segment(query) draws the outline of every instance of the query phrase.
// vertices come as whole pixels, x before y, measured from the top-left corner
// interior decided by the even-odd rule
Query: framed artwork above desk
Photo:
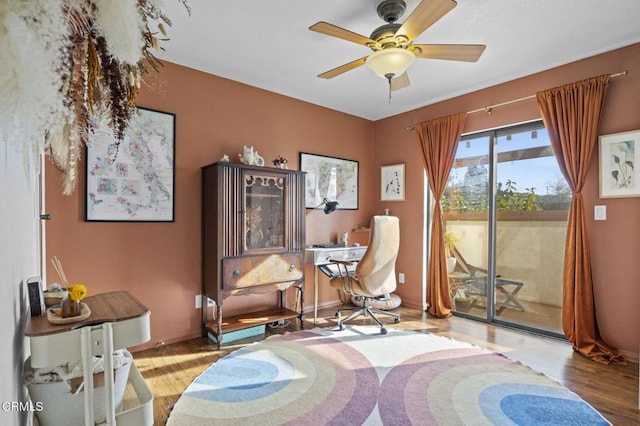
[[[355,160],[351,160],[340,158],[300,152],[300,170],[306,173],[305,198],[305,208],[313,208],[321,204],[324,199],[338,202],[338,209],[358,210],[359,162]]]

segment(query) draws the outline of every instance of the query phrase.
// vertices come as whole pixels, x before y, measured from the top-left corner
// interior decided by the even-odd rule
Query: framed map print
[[[381,201],[404,201],[405,197],[405,185],[404,178],[405,164],[399,164],[395,165],[381,166]]]
[[[175,115],[138,107],[137,112],[131,119],[122,141],[118,142],[107,124],[98,126],[90,138],[86,151],[86,221],[109,221],[174,222],[175,158]]]
[[[305,208],[315,208],[322,204],[324,200],[338,202],[337,209],[358,209],[358,165],[358,161],[300,152],[300,170],[306,172],[305,179]]]

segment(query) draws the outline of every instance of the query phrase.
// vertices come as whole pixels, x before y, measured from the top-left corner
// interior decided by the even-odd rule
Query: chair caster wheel
[[[387,333],[387,329],[385,328],[381,328],[380,333],[382,335],[386,335]]]
[[[338,312],[335,313],[335,318],[338,318],[338,320],[341,316],[342,315]]]
[[[396,324],[400,323],[400,319],[398,318],[397,317],[394,321],[395,325]]]
[[[344,324],[339,324],[338,329],[339,327],[339,331],[343,331],[345,328]]]

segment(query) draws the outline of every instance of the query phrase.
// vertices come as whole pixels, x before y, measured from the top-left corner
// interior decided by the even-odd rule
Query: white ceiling
[[[640,0],[458,0],[455,8],[414,40],[414,43],[431,44],[447,43],[485,44],[487,48],[477,63],[471,63],[424,59],[417,59],[408,70],[411,86],[394,92],[389,104],[387,82],[363,66],[329,80],[318,78],[318,74],[369,54],[369,48],[307,30],[309,26],[319,21],[325,21],[368,37],[373,29],[385,23],[376,14],[377,0],[187,0],[192,12],[190,16],[178,0],[165,0],[163,10],[172,21],[172,27],[167,29],[169,40],[162,43],[165,50],[157,55],[161,59],[367,119],[377,120],[617,48],[640,42]],[[407,10],[398,22],[403,22],[421,0],[406,0]],[[614,73],[622,70],[612,69],[604,71]]]

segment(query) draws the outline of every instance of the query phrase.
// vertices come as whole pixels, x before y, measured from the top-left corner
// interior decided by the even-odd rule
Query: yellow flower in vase
[[[69,296],[72,301],[78,302],[86,297],[88,291],[86,286],[82,284],[71,284],[68,289],[69,293]]]

